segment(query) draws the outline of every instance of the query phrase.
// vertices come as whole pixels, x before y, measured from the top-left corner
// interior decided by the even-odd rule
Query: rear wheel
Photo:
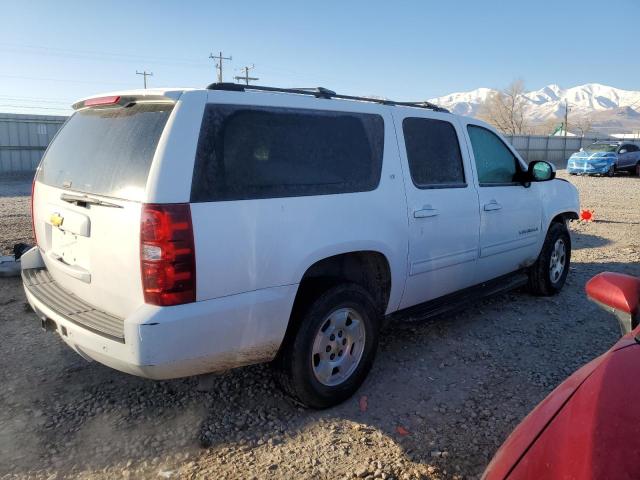
[[[366,377],[373,363],[377,348],[380,313],[368,292],[359,285],[348,283],[333,287],[315,299],[296,321],[297,329],[283,349],[274,363],[276,377],[284,390],[305,405],[314,408],[327,408],[340,403],[354,394]]]
[[[635,170],[634,171],[636,176],[640,176],[640,162],[637,162],[639,163],[635,166]]]
[[[564,223],[554,222],[549,229],[539,257],[529,272],[529,288],[531,292],[537,295],[548,296],[554,295],[560,291],[564,285],[569,271],[571,252],[571,240],[568,229]]]

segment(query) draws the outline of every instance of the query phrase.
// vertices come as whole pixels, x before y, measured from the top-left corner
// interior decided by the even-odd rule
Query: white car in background
[[[485,294],[528,283],[534,294],[551,295],[561,290],[569,270],[571,241],[565,221],[578,216],[578,191],[569,183],[559,179],[546,161],[527,165],[494,129],[476,119],[454,115],[427,103],[408,104],[339,95],[325,89],[293,90],[215,83],[207,89],[126,91],[82,100],[49,147],[35,176],[32,202],[36,246],[22,257],[22,273],[27,299],[46,327],[57,331],[63,340],[81,355],[130,374],[162,379],[206,373],[261,362],[272,362],[284,387],[304,404],[321,409],[344,400],[359,387],[373,364],[381,325],[407,312],[433,315]]]

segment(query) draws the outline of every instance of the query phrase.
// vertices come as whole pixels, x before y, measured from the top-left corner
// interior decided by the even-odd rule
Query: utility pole
[[[249,66],[242,67],[242,70],[244,70],[244,76],[235,76],[234,79],[238,81],[243,79],[248,86],[250,81],[256,81],[260,79],[256,77],[250,77],[249,74],[249,70],[255,68],[255,65],[251,64],[253,65]]]
[[[217,75],[218,77],[218,83],[222,83],[223,79],[223,61],[226,60],[232,61],[232,57],[231,56],[227,57],[224,57],[222,51],[220,51],[218,56],[214,56],[211,52],[209,58],[217,60],[216,67],[218,71]]]
[[[569,105],[567,100],[565,97],[565,110],[564,125],[564,129],[565,133],[564,134],[565,138],[567,137],[568,127],[568,121]]]
[[[563,155],[563,159],[566,159],[567,151],[567,144],[568,126],[568,122],[569,104],[567,99],[565,97],[565,108],[564,129],[564,138]]]
[[[136,69],[136,74],[141,75],[143,76],[144,86],[145,90],[147,87],[147,76],[153,76],[153,73],[151,72],[146,72],[146,70],[142,72],[138,72]]]

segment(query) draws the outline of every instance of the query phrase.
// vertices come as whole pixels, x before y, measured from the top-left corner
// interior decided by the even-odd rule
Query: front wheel
[[[317,298],[299,318],[295,319],[297,329],[285,346],[274,363],[277,379],[285,391],[306,406],[314,408],[327,408],[340,403],[354,394],[366,377],[373,363],[377,349],[380,313],[369,293],[359,285],[348,283],[331,288]]]
[[[535,295],[548,296],[555,295],[561,290],[565,283],[569,271],[571,252],[571,240],[570,235],[565,223],[558,223],[554,222],[550,226],[541,251],[539,257],[529,271],[529,288]]]
[[[613,165],[612,164],[607,172],[607,176],[610,177],[614,177],[615,173],[615,166]]]

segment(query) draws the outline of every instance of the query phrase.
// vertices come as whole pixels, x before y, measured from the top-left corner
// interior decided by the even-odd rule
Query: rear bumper
[[[148,378],[167,379],[226,370],[240,366],[273,360],[284,337],[297,286],[293,285],[270,288],[216,299],[171,307],[159,307],[143,304],[130,316],[122,320],[122,339],[115,338],[95,328],[90,328],[60,310],[53,300],[41,294],[25,282],[25,292],[29,303],[40,319],[46,319],[55,322],[56,331],[67,344],[85,358],[94,360],[120,371]]]

